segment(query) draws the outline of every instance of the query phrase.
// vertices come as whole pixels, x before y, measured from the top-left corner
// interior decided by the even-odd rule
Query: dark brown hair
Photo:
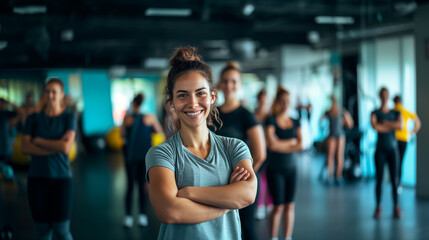
[[[225,73],[230,70],[234,70],[239,72],[241,76],[241,72],[242,73],[238,63],[239,62],[231,61],[229,62],[228,62],[222,70],[220,76],[222,81],[222,77],[224,74]]]
[[[58,77],[50,77],[46,79],[45,87],[50,84],[52,83],[56,83],[60,85],[62,91],[64,92],[64,84],[62,80]]]
[[[140,94],[137,94],[134,98],[132,102],[136,107],[140,107],[144,100],[144,96],[143,93],[138,93]]]
[[[182,75],[186,73],[193,72],[197,72],[201,74],[207,81],[209,85],[210,91],[210,95],[215,91],[215,102],[211,104],[210,111],[209,115],[207,119],[207,125],[213,127],[216,131],[216,127],[213,122],[213,119],[217,121],[222,126],[222,121],[218,118],[219,113],[216,107],[217,101],[218,101],[216,89],[214,87],[213,78],[213,74],[210,66],[205,63],[201,58],[197,52],[197,48],[188,46],[189,47],[177,48],[169,62],[171,68],[168,74],[167,79],[167,84],[165,88],[164,92],[166,96],[166,104],[170,104],[173,99],[173,89],[177,79]],[[180,122],[178,119],[173,125],[173,130],[178,131],[180,128]],[[166,108],[170,108],[167,105]]]
[[[395,104],[397,104],[402,102],[402,98],[398,95],[396,96],[395,96],[393,100]]]
[[[267,94],[265,88],[263,88],[258,92],[257,96],[257,100],[260,101],[261,97]]]
[[[278,85],[276,95],[273,102],[272,109],[272,115],[275,116],[279,114],[281,110],[280,109],[279,102],[281,97],[285,94],[289,94],[289,92],[283,87]]]

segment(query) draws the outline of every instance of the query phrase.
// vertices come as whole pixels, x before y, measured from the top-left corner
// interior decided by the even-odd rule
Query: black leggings
[[[387,161],[392,187],[392,195],[395,206],[398,204],[398,195],[397,191],[398,183],[398,174],[399,154],[397,148],[393,149],[385,149],[377,148],[375,154],[376,181],[376,201],[377,207],[379,207],[381,200],[382,185],[383,181],[384,165]]]
[[[279,205],[293,202],[294,201],[296,186],[296,167],[291,167],[288,169],[275,169],[267,168],[267,178],[268,188],[272,196],[275,205]]]
[[[145,174],[146,172],[145,161],[131,161],[131,163],[126,163],[127,183],[128,182],[125,202],[126,212],[127,215],[131,215],[132,198],[133,194],[134,182],[137,181],[139,190],[139,196],[140,212],[142,215],[145,211],[144,206],[145,208],[145,188],[144,190],[145,182]]]
[[[47,223],[58,222],[62,222],[70,220],[72,205],[72,179],[69,178],[65,179],[41,178],[28,178],[28,196],[30,208],[34,221]]]
[[[406,151],[407,146],[407,142],[399,141],[398,141],[399,159],[399,169],[398,184],[400,184],[402,176],[402,170],[403,166],[402,165],[404,160],[404,156]]]
[[[72,194],[73,190],[72,179],[33,178],[28,178],[28,196],[31,213],[35,222],[36,232],[36,240],[48,240],[52,239],[52,232],[56,235],[58,239],[67,240],[71,240],[72,238],[69,227],[72,205]]]
[[[259,193],[259,183],[257,189],[257,194],[254,203],[244,208],[239,210],[240,219],[242,231],[242,240],[257,240],[258,236],[256,231],[255,220],[255,214],[257,206],[257,201]],[[260,172],[259,170],[256,174],[258,180],[258,184],[260,181]]]

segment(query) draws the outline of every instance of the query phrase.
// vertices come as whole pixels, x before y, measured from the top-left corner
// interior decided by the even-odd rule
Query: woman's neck
[[[387,105],[388,104],[382,104],[380,108],[382,111],[388,111],[389,109]]]
[[[241,105],[240,101],[236,98],[234,97],[229,98],[225,99],[225,103],[221,106],[221,111],[224,112],[230,112],[236,109]]]
[[[48,105],[45,109],[45,111],[44,111],[46,115],[51,116],[57,116],[61,114],[63,110],[63,108],[59,105],[54,105],[50,106]]]
[[[183,145],[188,148],[193,148],[202,149],[208,147],[206,146],[210,146],[209,141],[209,131],[206,125],[204,124],[199,127],[195,128],[189,128],[185,126],[184,125],[183,127],[184,123],[181,128],[179,133],[182,141]]]

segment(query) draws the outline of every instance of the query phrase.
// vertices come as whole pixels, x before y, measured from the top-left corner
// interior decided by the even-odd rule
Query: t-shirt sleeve
[[[71,113],[67,115],[67,123],[66,130],[71,130],[76,131],[76,124],[77,126],[75,114]]]
[[[231,166],[234,167],[241,161],[246,159],[250,159],[253,165],[253,160],[249,149],[247,145],[242,141],[238,139],[234,138],[227,138],[230,142],[227,144],[228,148],[228,152],[230,155],[231,162]]]
[[[177,156],[173,152],[171,147],[165,143],[164,143],[157,146],[153,147],[150,148],[145,158],[146,172],[145,174],[147,182],[149,182],[148,173],[151,168],[156,166],[160,166],[165,167],[175,172],[174,156]]]
[[[274,125],[275,118],[272,116],[270,116],[266,118],[265,122],[265,126],[273,125],[274,127],[275,123]]]
[[[243,107],[242,115],[244,124],[244,127],[246,131],[251,128],[257,125],[259,125],[259,122],[257,121],[255,116],[249,111]]]
[[[36,113],[33,113],[26,118],[24,127],[22,131],[22,135],[28,135],[32,136],[33,135],[33,131],[35,123]]]

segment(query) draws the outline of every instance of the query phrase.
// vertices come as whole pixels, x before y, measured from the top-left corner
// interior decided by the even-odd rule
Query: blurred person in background
[[[329,134],[326,140],[327,148],[327,183],[330,184],[334,183],[334,159],[336,160],[335,163],[336,168],[335,173],[335,182],[338,184],[343,184],[344,182],[343,176],[344,154],[346,139],[344,129],[343,127],[352,128],[354,124],[353,120],[349,112],[345,108],[341,111],[333,94],[330,97],[331,102],[331,106],[329,110],[324,113],[323,117],[328,119],[329,123]]]
[[[21,147],[22,152],[31,156],[28,177],[28,198],[31,212],[35,223],[36,233],[36,239],[52,239],[53,233],[57,238],[69,240],[73,238],[70,232],[70,221],[72,206],[72,173],[69,162],[68,155],[75,138],[76,124],[75,116],[71,112],[66,112],[63,105],[64,93],[64,85],[60,78],[52,77],[47,80],[42,99],[39,103],[40,112],[36,112],[27,117],[23,132]]]
[[[401,182],[402,176],[402,171],[404,158],[408,142],[410,141],[411,137],[419,131],[421,127],[421,123],[420,119],[416,113],[412,113],[405,109],[402,103],[402,98],[399,96],[395,96],[393,100],[395,105],[393,110],[399,111],[401,115],[403,120],[403,124],[401,129],[395,131],[395,136],[398,142],[399,157],[399,161],[398,190],[399,195],[402,190]],[[410,132],[407,127],[409,119],[412,119],[414,122],[414,127]]]
[[[218,124],[216,125],[217,129],[216,134],[223,136],[237,138],[248,144],[253,158],[253,169],[257,174],[266,157],[266,146],[264,134],[262,126],[258,122],[253,114],[244,107],[238,98],[237,94],[242,85],[241,76],[241,71],[237,62],[228,62],[221,72],[220,79],[217,88],[223,92],[225,99],[224,104],[218,108],[219,112],[219,117],[223,123],[222,127]],[[240,210],[240,217],[242,228],[243,240],[252,240],[257,239],[255,220],[256,204],[252,204],[246,208]]]
[[[138,221],[140,226],[144,227],[148,226],[148,218],[146,214],[145,203],[145,175],[146,171],[145,162],[145,157],[152,143],[152,138],[151,134],[155,132],[162,132],[162,128],[158,120],[155,116],[147,114],[142,114],[140,109],[142,104],[144,101],[144,96],[141,92],[132,100],[132,113],[125,116],[121,128],[121,134],[125,144],[123,148],[127,178],[127,190],[125,196],[125,211],[126,215],[123,221],[123,226],[129,228],[133,227],[134,220],[132,214],[132,204],[134,184],[137,181],[139,192],[139,205],[140,209]]]
[[[400,218],[402,214],[398,202],[398,191],[397,193],[398,183],[399,157],[398,143],[395,137],[395,131],[402,128],[402,118],[400,112],[389,109],[387,104],[389,95],[388,89],[382,87],[379,93],[381,104],[380,108],[375,110],[371,114],[371,122],[372,126],[377,133],[377,138],[376,149],[374,158],[376,171],[376,186],[375,190],[376,196],[376,206],[373,217],[377,219],[381,216],[381,199],[383,179],[384,168],[386,161],[388,166],[392,188],[392,197],[394,205],[393,212],[393,216],[396,218]]]
[[[278,240],[278,234],[282,215],[283,217],[283,229],[284,239],[291,240],[292,238],[295,216],[295,207],[294,203],[297,181],[297,158],[296,153],[303,150],[300,121],[292,118],[287,113],[290,102],[290,94],[284,87],[278,87],[272,108],[272,115],[268,117],[265,124],[267,139],[268,150],[267,165],[267,174],[268,186],[274,202],[274,206],[270,218],[270,236],[272,240]]]

